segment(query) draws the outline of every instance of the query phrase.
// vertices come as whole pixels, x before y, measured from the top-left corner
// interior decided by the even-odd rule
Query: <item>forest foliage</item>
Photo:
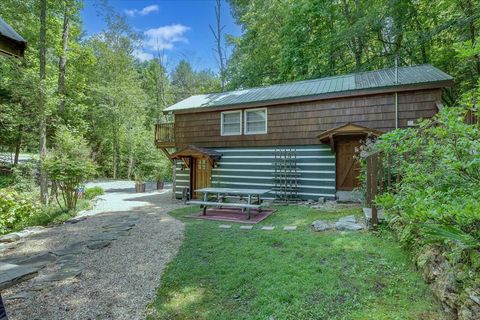
[[[155,149],[153,142],[155,122],[166,120],[162,112],[163,108],[192,94],[219,90],[219,77],[209,70],[196,71],[187,60],[180,60],[177,66],[169,65],[162,52],[158,52],[153,60],[141,61],[135,55],[135,50],[141,46],[142,36],[129,25],[123,15],[114,11],[106,1],[97,1],[99,18],[105,21],[104,31],[88,37],[83,32],[80,14],[83,5],[82,1],[70,0],[59,1],[47,0],[46,29],[46,76],[43,81],[39,76],[40,25],[39,14],[41,0],[5,0],[0,3],[1,17],[28,41],[24,59],[0,58],[0,152],[25,152],[38,153],[41,120],[46,118],[47,150],[53,147],[57,129],[62,127],[87,140],[92,160],[98,164],[98,175],[117,178],[133,178],[134,171],[161,165],[161,169],[172,166],[162,153]],[[156,172],[142,172],[149,179]],[[169,178],[168,170],[163,170],[165,180]]]
[[[257,86],[357,72],[393,67],[396,56],[400,65],[411,65],[429,63],[452,75],[455,80],[454,89],[445,91],[444,100],[450,105],[464,93],[477,85],[480,74],[480,2],[475,0],[338,0],[229,0],[236,22],[241,25],[243,32],[240,37],[229,37],[234,49],[228,65],[228,87],[233,88]]]

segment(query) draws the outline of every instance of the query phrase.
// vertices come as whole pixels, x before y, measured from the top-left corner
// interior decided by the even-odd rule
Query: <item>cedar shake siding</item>
[[[226,147],[281,146],[296,145],[313,145],[319,143],[317,136],[324,131],[350,122],[366,127],[383,131],[389,131],[395,129],[395,105],[393,93],[386,93],[364,96],[350,97],[299,103],[271,105],[267,106],[268,119],[267,124],[268,129],[266,134],[221,136],[221,112],[224,108],[219,107],[212,111],[203,111],[197,110],[193,113],[175,113],[175,145],[178,149],[188,145],[211,148]],[[432,117],[437,111],[437,105],[441,100],[442,88],[400,92],[398,92],[398,115],[399,127],[408,127],[408,121]],[[236,109],[229,108],[228,110],[242,110],[246,109],[240,106]]]

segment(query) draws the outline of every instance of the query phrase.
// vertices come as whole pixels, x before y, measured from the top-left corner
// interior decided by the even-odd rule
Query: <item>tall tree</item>
[[[62,52],[60,56],[59,63],[58,91],[59,96],[60,94],[59,111],[60,115],[63,116],[65,107],[65,82],[67,62],[67,56],[69,39],[70,25],[70,17],[69,0],[64,0],[63,20],[62,37]]]
[[[224,33],[225,25],[222,25],[221,16],[221,0],[216,0],[215,7],[214,7],[216,23],[215,26],[209,25],[211,31],[213,35],[215,41],[215,45],[214,52],[216,53],[216,57],[219,68],[221,90],[224,91],[226,78],[226,48],[224,48],[223,33]]]
[[[39,152],[41,163],[45,160],[47,153],[47,133],[46,92],[46,86],[45,82],[46,76],[46,33],[47,23],[46,19],[47,11],[47,0],[40,0],[40,25],[39,48],[39,72],[41,91],[40,89],[41,96],[39,100],[40,102],[40,123],[39,127],[40,131],[39,148]],[[42,165],[40,172],[40,196],[42,204],[48,204],[48,178],[46,172]]]

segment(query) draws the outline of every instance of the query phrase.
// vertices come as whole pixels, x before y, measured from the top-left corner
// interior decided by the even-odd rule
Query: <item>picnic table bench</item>
[[[203,200],[192,200],[187,202],[187,204],[200,205],[203,209],[203,215],[206,215],[207,206],[216,207],[240,208],[247,211],[247,219],[250,219],[251,215],[251,209],[256,209],[260,211],[265,204],[262,201],[261,196],[271,191],[270,190],[264,189],[244,189],[222,188],[203,188],[194,191],[203,194]],[[238,202],[223,202],[226,196],[233,196],[231,195],[241,198],[245,197],[248,203]],[[215,201],[209,201],[209,195],[215,195]]]

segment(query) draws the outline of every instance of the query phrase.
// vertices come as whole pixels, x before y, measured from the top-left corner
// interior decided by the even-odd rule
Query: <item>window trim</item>
[[[242,110],[236,110],[232,111],[227,111],[221,112],[221,136],[232,136],[241,135],[242,133],[243,119],[243,115]],[[225,133],[224,130],[224,114],[231,114],[233,113],[238,113],[240,116],[240,122],[239,131],[234,133]]]
[[[247,135],[263,134],[267,134],[268,132],[268,113],[267,108],[257,108],[253,109],[245,109],[244,112],[245,123],[244,128],[244,134]],[[252,112],[255,111],[265,111],[265,130],[263,131],[248,132],[247,130],[248,126],[247,119],[247,114],[248,112]]]

